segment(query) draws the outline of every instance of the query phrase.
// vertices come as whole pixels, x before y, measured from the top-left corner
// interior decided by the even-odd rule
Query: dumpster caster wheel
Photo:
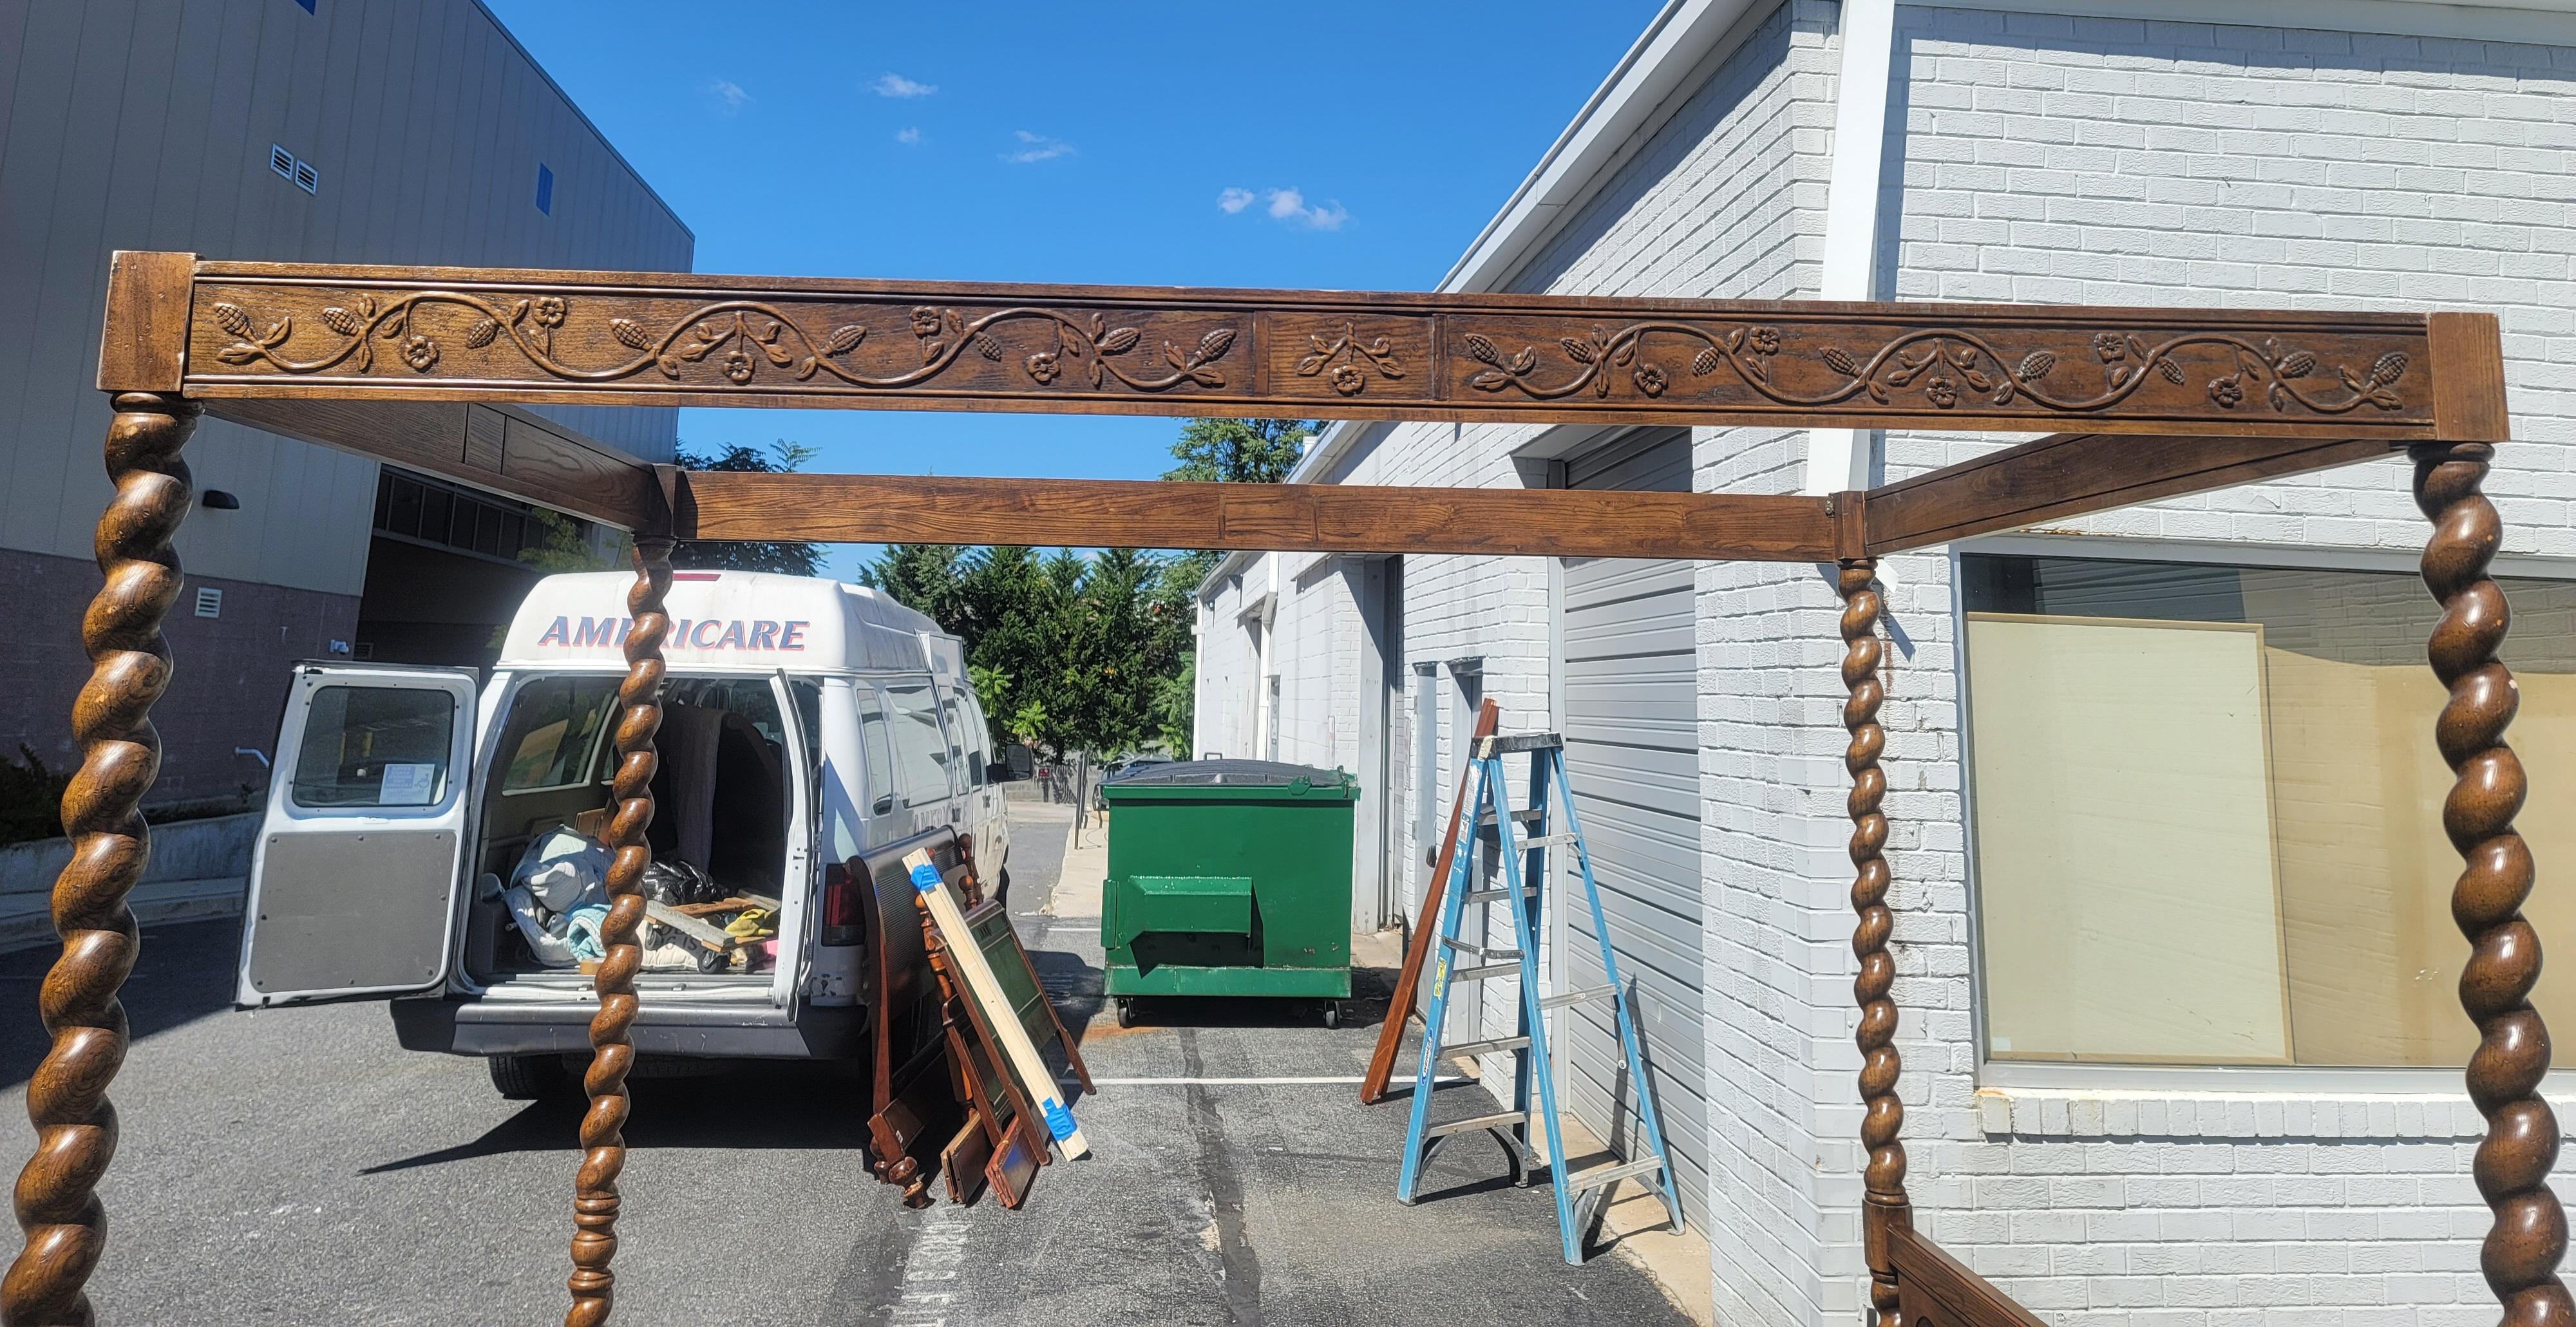
[[[1134,1025],[1134,1007],[1132,999],[1120,998],[1115,1001],[1115,1014],[1118,1027],[1129,1028]]]
[[[1328,1030],[1338,1029],[1341,1024],[1341,1007],[1339,1001],[1327,1001],[1322,1005],[1321,1019],[1323,1027]]]

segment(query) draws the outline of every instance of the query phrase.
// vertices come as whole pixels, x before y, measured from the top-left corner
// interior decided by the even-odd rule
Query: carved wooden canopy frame
[[[105,455],[117,492],[98,529],[105,584],[83,625],[95,669],[74,714],[85,757],[63,805],[77,847],[52,900],[65,948],[40,997],[53,1045],[27,1092],[40,1140],[15,1192],[26,1245],[0,1285],[0,1317],[13,1324],[87,1321],[84,1285],[105,1239],[96,1186],[115,1145],[107,1088],[127,1047],[118,991],[137,949],[127,898],[147,849],[138,807],[158,763],[149,710],[170,675],[160,624],[181,583],[169,541],[193,498],[180,450],[199,411],[440,475],[634,532],[638,553],[610,840],[616,848],[577,1186],[570,1323],[608,1320],[640,916],[670,548],[676,537],[1760,560],[1838,563],[1854,858],[1866,1258],[1879,1322],[2037,1322],[1912,1228],[1904,1187],[1878,710],[1884,696],[1874,567],[1882,555],[2048,520],[2407,452],[2431,528],[2423,576],[2443,606],[2429,658],[2451,693],[2434,738],[2457,774],[2444,823],[2465,861],[2453,909],[2472,946],[2460,993],[2482,1036],[2466,1081],[2489,1126],[2473,1170],[2494,1217],[2482,1264],[2512,1323],[2576,1324],[2557,1270],[2567,1231],[2548,1179],[2559,1131],[2538,1090],[2550,1052],[2529,998],[2541,954],[2520,907],[2534,881],[2530,854],[2512,827],[2525,781],[2503,737],[2516,693],[2495,652],[2507,626],[2503,595],[2487,573],[2501,528],[2479,485],[2508,428],[2499,330],[2494,316],[1692,300],[924,283],[544,271],[219,263],[186,254],[122,252],[113,267],[98,381],[116,407]],[[1568,424],[1684,424],[2055,433],[1875,490],[1814,496],[686,473],[527,428],[488,408],[530,403],[872,408]]]

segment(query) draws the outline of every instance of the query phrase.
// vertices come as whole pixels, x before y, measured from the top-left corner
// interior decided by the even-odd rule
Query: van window
[[[962,694],[964,721],[962,737],[967,750],[966,767],[971,785],[980,789],[988,784],[989,734],[985,717],[975,696],[968,692]]]
[[[620,678],[587,676],[537,679],[523,687],[515,696],[500,748],[506,755],[501,787],[505,793],[561,788],[587,782],[596,760],[601,738],[614,707]]]
[[[331,685],[316,689],[310,702],[291,787],[292,801],[303,807],[431,806],[445,801],[456,702],[447,692],[420,689]]]
[[[956,693],[950,692],[943,697],[941,706],[946,723],[952,772],[957,793],[964,794],[973,786],[980,786],[981,780],[972,777],[968,769],[966,727]]]
[[[913,806],[945,799],[953,792],[950,777],[951,753],[940,727],[937,704],[927,683],[889,687],[885,693],[890,705],[894,755],[906,802]]]
[[[895,788],[886,714],[874,688],[861,685],[857,690],[857,703],[861,729],[866,793],[871,802],[871,815],[880,804],[887,810],[891,809],[891,797]]]

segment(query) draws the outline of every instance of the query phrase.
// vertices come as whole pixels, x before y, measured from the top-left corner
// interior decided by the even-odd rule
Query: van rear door
[[[296,666],[281,726],[265,817],[254,853],[236,992],[237,1005],[250,1007],[419,992],[439,987],[447,977],[471,796],[477,681],[471,669],[306,663]]]

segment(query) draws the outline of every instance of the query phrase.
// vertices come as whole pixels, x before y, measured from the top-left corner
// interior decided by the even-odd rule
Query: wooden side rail
[[[1914,1229],[1902,1225],[1889,1230],[1886,1244],[1896,1278],[1898,1320],[1906,1327],[2046,1327],[2045,1323]]]

